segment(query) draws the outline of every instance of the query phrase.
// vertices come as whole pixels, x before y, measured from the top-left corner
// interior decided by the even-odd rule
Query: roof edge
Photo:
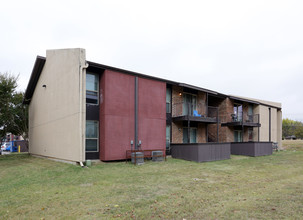
[[[120,72],[131,75],[154,80],[165,82],[169,84],[190,88],[205,92],[215,95],[223,95],[223,94],[207,89],[196,86],[169,80],[161,78],[148,75],[140,73],[127,70],[110,66],[105,65],[89,61],[86,62],[90,65],[88,66],[90,66],[103,69],[111,70],[115,71]]]
[[[29,104],[33,95],[35,89],[43,68],[46,61],[46,58],[41,56],[37,56],[35,61],[33,69],[30,77],[29,82],[24,95],[23,104]]]

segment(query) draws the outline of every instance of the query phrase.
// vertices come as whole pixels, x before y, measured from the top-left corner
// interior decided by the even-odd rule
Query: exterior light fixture
[[[179,96],[182,96],[182,93],[180,91]]]

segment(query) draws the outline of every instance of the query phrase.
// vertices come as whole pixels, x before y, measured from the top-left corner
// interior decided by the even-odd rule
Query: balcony
[[[195,104],[183,102],[181,103],[177,103],[172,105],[172,120],[175,121],[193,121],[207,123],[217,123],[218,121],[218,108],[216,107],[208,107],[205,105],[199,104]]]
[[[244,114],[243,112],[239,114],[232,114],[226,120],[221,123],[222,126],[228,126],[233,127],[237,126],[252,127],[259,127],[261,126],[260,121],[259,114],[250,115],[248,114]]]

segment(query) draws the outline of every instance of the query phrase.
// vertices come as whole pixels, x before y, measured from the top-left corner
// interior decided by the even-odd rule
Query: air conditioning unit
[[[152,161],[155,162],[163,161],[164,160],[163,153],[162,151],[152,151]]]
[[[137,165],[141,165],[144,164],[144,153],[142,152],[135,152],[131,153],[131,162]]]

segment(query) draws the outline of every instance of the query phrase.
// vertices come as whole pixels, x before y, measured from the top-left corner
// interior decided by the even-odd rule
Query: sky
[[[206,88],[222,93],[278,102],[282,103],[283,118],[303,121],[303,1],[283,0],[258,0],[250,1],[242,0],[182,1],[158,0],[148,1],[124,0],[92,1],[44,0],[10,1],[0,0],[0,72],[9,72],[15,75],[19,75],[18,90],[25,91],[37,55],[45,56],[48,49],[74,48],[85,48],[87,60],[132,71]]]

